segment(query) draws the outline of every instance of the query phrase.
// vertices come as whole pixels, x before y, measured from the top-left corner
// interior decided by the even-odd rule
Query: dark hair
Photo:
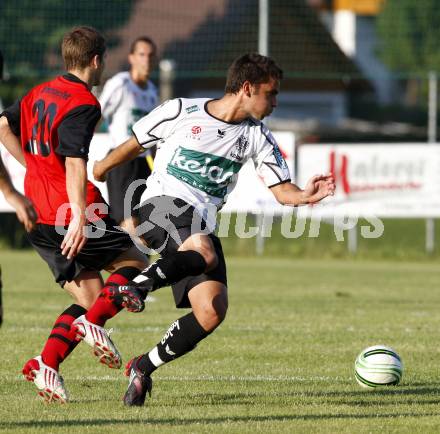
[[[91,27],[85,26],[80,26],[72,29],[64,35],[62,43],[62,55],[66,70],[79,69],[85,69],[90,63],[96,54],[97,55],[102,59],[106,49],[105,40],[103,36],[98,31]]]
[[[130,54],[133,54],[136,48],[137,43],[140,42],[144,42],[151,45],[152,46],[155,53],[157,52],[157,47],[153,39],[147,36],[140,36],[133,41],[130,46]]]
[[[280,67],[276,64],[274,60],[269,57],[254,53],[248,53],[236,59],[231,65],[228,70],[225,92],[234,94],[238,93],[245,81],[249,81],[252,85],[266,83],[272,78],[273,79],[281,80],[283,76],[283,72]]]

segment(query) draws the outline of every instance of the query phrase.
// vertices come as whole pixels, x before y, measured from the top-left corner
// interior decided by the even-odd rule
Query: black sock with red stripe
[[[44,363],[58,371],[59,365],[70,353],[75,348],[78,343],[75,330],[71,326],[75,319],[86,313],[86,309],[76,304],[72,304],[58,317],[54,325],[51,333],[45,345],[41,354]]]
[[[104,326],[107,320],[115,316],[122,308],[119,300],[110,300],[106,295],[106,288],[113,286],[117,286],[124,285],[140,273],[140,269],[133,267],[122,267],[109,276],[101,293],[96,301],[86,314],[86,319],[92,323],[100,326]]]

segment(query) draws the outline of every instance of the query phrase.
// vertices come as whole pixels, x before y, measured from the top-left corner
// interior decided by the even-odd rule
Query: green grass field
[[[33,384],[22,381],[20,373],[23,362],[39,353],[56,316],[69,302],[68,296],[54,284],[45,264],[31,251],[4,250],[0,252],[4,284],[5,320],[0,332],[0,431],[16,433],[31,432],[107,433],[114,432],[218,433],[367,432],[440,432],[440,348],[439,344],[440,268],[435,262],[410,262],[290,259],[229,257],[230,308],[226,320],[219,329],[190,354],[162,368],[154,374],[153,398],[142,408],[125,408],[121,401],[127,382],[121,371],[111,370],[97,363],[86,344],[80,344],[61,369],[72,398],[68,405],[45,405],[37,399]],[[114,338],[126,360],[154,345],[172,321],[185,312],[174,309],[170,290],[165,288],[154,294],[156,299],[142,314],[122,313],[109,324],[115,329]],[[356,355],[365,347],[381,343],[394,347],[403,358],[405,369],[402,385],[371,392],[361,389],[353,378],[353,365]]]

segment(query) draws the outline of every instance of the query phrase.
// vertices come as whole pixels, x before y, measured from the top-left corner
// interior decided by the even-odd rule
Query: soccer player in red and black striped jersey
[[[89,147],[96,125],[101,115],[99,103],[90,90],[95,85],[99,84],[104,66],[105,40],[95,29],[83,26],[72,29],[63,37],[62,54],[67,74],[37,86],[0,115],[0,140],[14,157],[26,167],[25,184],[25,195],[33,204],[37,213],[36,228],[29,233],[29,240],[49,266],[57,282],[73,296],[75,302],[58,317],[41,354],[26,363],[22,371],[27,379],[35,383],[39,394],[47,401],[67,401],[68,397],[63,381],[58,372],[60,364],[75,347],[79,337],[91,345],[102,363],[114,368],[120,368],[122,358],[102,325],[122,307],[116,301],[110,303],[105,296],[99,297],[102,289],[112,285],[120,285],[128,281],[146,267],[146,259],[135,247],[127,234],[113,229],[117,224],[108,217],[108,208],[98,189],[87,180],[86,166]],[[99,272],[104,269],[112,273],[105,284]]]

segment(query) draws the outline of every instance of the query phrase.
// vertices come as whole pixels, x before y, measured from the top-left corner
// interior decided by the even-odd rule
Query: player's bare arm
[[[326,175],[314,175],[307,183],[304,191],[294,184],[287,182],[271,187],[270,189],[279,203],[286,205],[294,206],[312,204],[320,201],[326,197],[334,195],[335,188],[334,177],[330,174]]]
[[[6,148],[10,153],[22,166],[26,167],[25,157],[24,156],[19,139],[12,131],[10,127],[6,116],[2,116],[0,119],[0,141]]]
[[[30,200],[17,191],[13,185],[9,175],[0,157],[0,190],[4,195],[7,201],[15,210],[19,221],[24,225],[27,232],[29,232],[34,228],[37,217],[37,215]]]
[[[131,161],[135,158],[140,154],[145,151],[139,144],[135,137],[132,137],[120,145],[107,155],[103,160],[97,161],[94,164],[93,171],[93,175],[96,181],[105,181],[107,173],[112,169],[117,166],[125,162]]]
[[[70,259],[79,253],[87,240],[85,236],[84,228],[86,224],[86,217],[85,213],[86,207],[86,195],[87,175],[86,162],[83,158],[66,157],[65,163],[66,171],[66,188],[72,212],[72,219],[70,223],[66,234],[61,245],[62,255],[67,255],[67,259]]]

